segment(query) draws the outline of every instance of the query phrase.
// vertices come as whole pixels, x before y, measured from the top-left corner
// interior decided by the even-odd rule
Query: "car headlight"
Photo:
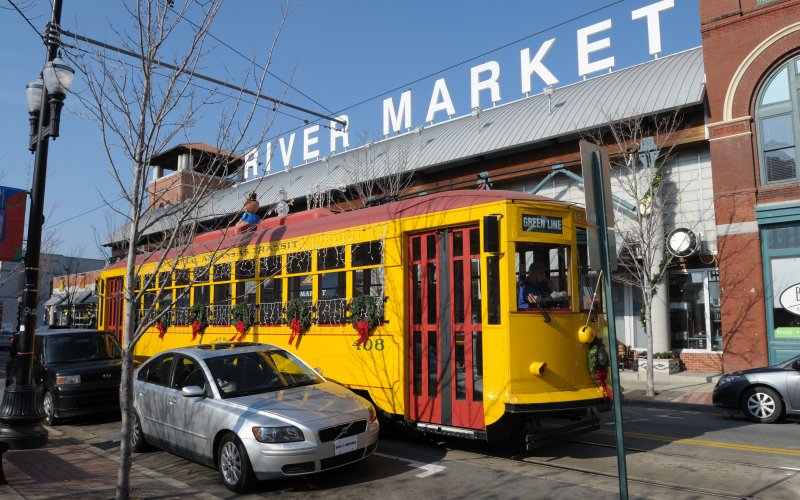
[[[264,443],[282,443],[304,441],[304,436],[301,430],[294,426],[282,426],[280,427],[253,427],[252,430],[254,436],[257,441]]]
[[[729,383],[733,382],[737,380],[742,376],[738,375],[726,375],[721,378],[718,383],[718,387],[720,387]]]
[[[56,383],[60,385],[67,384],[81,384],[81,379],[80,375],[56,375]]]
[[[376,411],[373,405],[370,404],[368,409],[369,415],[369,423],[373,423],[377,420],[377,416]]]

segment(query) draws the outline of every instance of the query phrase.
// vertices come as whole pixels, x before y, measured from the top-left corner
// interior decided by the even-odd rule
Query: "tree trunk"
[[[652,301],[645,301],[645,310],[646,332],[648,341],[647,352],[647,374],[646,395],[649,397],[655,397],[654,376],[654,369],[653,365],[654,353],[653,351],[654,347],[652,320]]]
[[[123,348],[122,372],[121,376],[120,397],[121,420],[120,449],[120,461],[117,480],[116,495],[116,500],[127,500],[130,496],[130,471],[132,466],[131,445],[133,402],[133,357],[132,346]]]

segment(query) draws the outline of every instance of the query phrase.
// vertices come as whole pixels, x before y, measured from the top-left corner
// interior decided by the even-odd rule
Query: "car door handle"
[[[172,399],[168,400],[168,402],[170,405],[175,405],[177,401],[176,399]]]
[[[137,396],[142,396],[146,395],[146,392],[142,391],[137,391]]]

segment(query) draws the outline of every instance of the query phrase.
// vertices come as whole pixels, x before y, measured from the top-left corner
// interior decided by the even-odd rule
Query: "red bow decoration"
[[[238,341],[242,341],[246,335],[247,330],[245,327],[244,321],[240,320],[236,323],[235,327],[238,333],[239,334],[234,334],[234,336],[228,341],[235,341],[238,335]]]
[[[155,325],[159,332],[159,339],[163,339],[167,329],[163,322],[162,321],[158,321]]]
[[[595,378],[602,384],[602,388],[604,396],[609,400],[613,400],[613,393],[609,387],[606,381],[608,375],[608,371],[607,367],[602,367],[598,366],[595,370]]]
[[[359,338],[356,342],[356,346],[360,345],[368,339],[370,330],[370,326],[369,321],[365,320],[355,321],[354,324],[355,328],[359,335]]]
[[[296,318],[292,318],[289,324],[292,333],[290,334],[289,341],[290,346],[300,332],[302,327],[302,323]]]
[[[201,325],[200,321],[195,320],[192,324],[192,339],[190,340],[194,341],[199,333],[201,329]]]

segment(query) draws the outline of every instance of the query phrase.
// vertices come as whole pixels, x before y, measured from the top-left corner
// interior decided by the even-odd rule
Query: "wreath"
[[[351,315],[351,323],[360,336],[355,345],[357,346],[363,343],[368,339],[370,331],[377,326],[381,324],[382,318],[378,305],[378,299],[370,295],[360,295],[352,299],[349,306]]]
[[[604,396],[609,399],[613,399],[613,394],[609,388],[607,383],[608,373],[608,364],[609,357],[607,352],[603,343],[599,338],[596,338],[589,347],[587,352],[588,358],[588,367],[591,378],[598,384],[602,386]]]
[[[155,322],[155,326],[159,332],[159,338],[162,339],[164,338],[165,334],[172,323],[172,310],[168,310],[163,313],[159,319]]]
[[[197,337],[198,333],[202,334],[209,325],[207,310],[206,306],[200,304],[196,304],[189,309],[189,318],[192,322],[192,341]]]
[[[285,306],[286,323],[290,328],[292,332],[289,339],[289,344],[292,344],[297,335],[311,326],[312,321],[310,304],[304,300],[299,298],[295,298],[288,301]]]
[[[242,340],[254,322],[254,311],[246,304],[242,303],[238,303],[231,309],[231,316],[234,322],[234,325],[239,335],[238,341]],[[232,341],[236,339],[236,334],[234,337],[230,339]]]

